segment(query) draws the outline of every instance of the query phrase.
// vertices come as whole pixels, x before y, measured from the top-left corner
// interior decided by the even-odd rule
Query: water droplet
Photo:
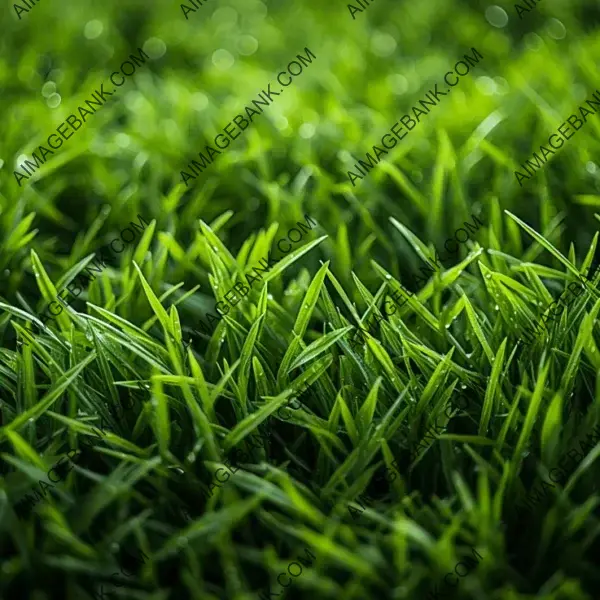
[[[490,275],[489,273],[485,275],[486,280],[487,279],[491,279],[491,273]]]
[[[385,278],[387,280],[391,280],[392,278],[393,277],[389,274],[387,274]]]
[[[494,308],[496,311],[499,311],[499,306],[497,303]]]

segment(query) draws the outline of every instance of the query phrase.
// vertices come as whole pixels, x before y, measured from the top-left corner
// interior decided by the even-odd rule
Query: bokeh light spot
[[[98,38],[102,34],[103,30],[103,25],[101,21],[97,20],[90,20],[85,24],[84,29],[84,36],[90,40]]]
[[[191,99],[191,103],[194,109],[198,111],[202,111],[206,109],[209,104],[209,100],[207,96],[201,92],[197,92],[192,95]]]
[[[303,123],[299,129],[299,136],[305,139],[309,139],[313,137],[317,128],[313,124],[309,123]]]
[[[497,93],[501,95],[504,95],[508,93],[510,89],[510,87],[507,81],[507,80],[502,77],[498,76],[497,76],[493,78],[495,82],[497,87]]]
[[[489,96],[497,93],[497,86],[495,82],[492,78],[486,76],[476,77],[476,85],[479,90],[484,94]]]
[[[491,5],[486,9],[485,14],[486,20],[493,26],[498,28],[502,28],[507,25],[509,20],[508,15],[505,10],[501,7],[497,5]]]
[[[47,98],[56,92],[56,84],[52,81],[47,81],[42,87],[41,94],[46,98]]]
[[[531,32],[524,36],[525,42],[526,47],[530,50],[536,52],[541,50],[544,45],[543,39],[536,33]]]
[[[225,6],[218,8],[213,12],[212,17],[212,21],[217,25],[226,26],[230,27],[236,25],[238,17],[238,12],[234,8]]]
[[[115,144],[121,148],[127,148],[130,144],[131,140],[130,136],[124,133],[120,133],[115,136]]]
[[[562,39],[566,37],[566,28],[563,23],[559,20],[555,18],[551,18],[547,26],[548,33],[552,38],[557,39]]]
[[[289,126],[287,118],[284,117],[280,115],[279,115],[274,118],[274,120],[276,127],[280,130],[285,130]]]
[[[53,93],[46,100],[47,104],[50,108],[54,108],[58,107],[61,103],[61,96],[57,93]]]
[[[166,52],[167,47],[165,43],[162,39],[155,37],[151,37],[144,43],[143,48],[144,52],[149,55],[151,59],[156,59],[162,57]]]
[[[228,50],[224,49],[218,49],[213,53],[212,58],[212,62],[215,67],[220,70],[226,70],[230,69],[233,65],[235,61],[234,57]]]
[[[239,53],[246,56],[251,55],[257,51],[258,47],[258,41],[253,36],[249,35],[242,35],[237,41],[236,47]]]
[[[393,93],[397,95],[402,95],[406,93],[409,87],[407,78],[400,74],[393,74],[388,76],[387,80],[390,87]]]
[[[396,40],[390,35],[386,33],[376,32],[371,39],[371,48],[373,53],[381,57],[386,57],[391,55],[395,50],[397,46]]]

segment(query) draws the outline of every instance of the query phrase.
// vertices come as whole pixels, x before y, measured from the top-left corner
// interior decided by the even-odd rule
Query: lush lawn
[[[600,96],[600,10],[591,1],[543,1],[527,12],[505,5],[435,0],[411,3],[343,2],[263,3],[257,0],[222,0],[167,3],[30,2],[27,12],[6,5],[0,17],[0,336],[0,599],[91,598],[157,599],[345,598],[597,599],[599,586],[600,366],[597,225],[600,202],[600,116],[589,101]],[[466,56],[482,56],[460,72]]]

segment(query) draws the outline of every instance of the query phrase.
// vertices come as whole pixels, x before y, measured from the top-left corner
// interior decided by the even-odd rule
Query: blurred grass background
[[[178,223],[188,206],[208,223],[229,207],[235,210],[227,243],[237,249],[248,231],[301,209],[312,214],[328,229],[344,222],[360,242],[373,233],[378,239],[371,251],[399,269],[387,217],[408,219],[415,231],[435,243],[444,239],[470,206],[482,210],[495,195],[504,207],[543,228],[556,210],[568,207],[569,231],[581,233],[585,245],[590,233],[579,226],[588,211],[573,196],[597,193],[597,173],[592,164],[600,123],[595,117],[524,190],[518,187],[513,171],[575,107],[600,86],[596,73],[598,46],[595,6],[588,2],[561,3],[546,1],[519,20],[512,4],[503,6],[431,2],[401,5],[373,3],[353,20],[345,4],[306,3],[271,5],[251,1],[207,3],[185,19],[179,5],[132,3],[116,6],[39,3],[18,21],[12,9],[2,13],[1,74],[5,110],[0,129],[2,167],[0,189],[9,211],[25,206],[38,214],[34,225],[46,234],[52,232],[69,248],[74,235],[91,224],[105,204],[111,206],[107,229],[142,211],[168,223],[161,205],[181,180],[180,172],[200,149],[306,45],[319,57],[294,82],[177,202],[178,210],[170,216],[181,240],[192,235],[191,222]],[[417,205],[381,166],[353,189],[346,176],[347,170],[472,46],[486,57],[386,159],[402,171],[424,201]],[[154,57],[49,160],[40,183],[19,188],[11,171],[21,154],[29,154],[139,46]],[[443,210],[429,211],[436,157],[440,157],[446,135],[455,156],[460,185],[444,194]],[[368,280],[368,256],[354,257],[353,268]],[[20,288],[23,269],[16,269],[9,292]]]
[[[158,296],[183,281],[182,292],[201,286],[180,311],[184,330],[215,304],[208,277],[211,265],[199,247],[200,221],[211,223],[230,210],[230,220],[218,221],[218,235],[235,257],[249,236],[277,221],[281,233],[309,213],[328,238],[272,283],[268,291],[290,311],[298,301],[283,290],[305,290],[323,260],[354,301],[360,301],[351,272],[374,294],[382,282],[370,260],[375,260],[402,282],[421,265],[415,252],[388,220],[394,216],[432,248],[438,248],[474,212],[487,224],[486,234],[476,241],[501,253],[557,267],[502,211],[509,210],[544,235],[566,256],[571,248],[581,262],[597,229],[594,212],[600,204],[600,117],[595,116],[521,189],[512,173],[600,84],[599,5],[588,0],[565,3],[545,0],[519,20],[513,4],[442,1],[395,3],[377,0],[353,20],[345,2],[308,1],[295,3],[211,0],[186,19],[177,3],[104,3],[45,0],[18,19],[10,3],[0,15],[0,80],[3,117],[0,121],[0,293],[2,302],[39,310],[45,303],[38,289],[30,252],[34,249],[54,283],[79,260],[110,240],[138,214],[156,221],[154,264],[142,268]],[[564,565],[536,566],[525,575],[500,566],[500,546],[471,577],[487,583],[458,588],[455,598],[598,598],[593,557],[576,577],[565,576],[557,596],[549,582]],[[152,58],[46,163],[37,182],[17,185],[12,171],[87,97],[140,46]],[[188,189],[180,184],[180,170],[306,46],[318,57]],[[431,113],[354,189],[345,173],[473,46],[485,57]],[[334,573],[315,575],[313,591],[326,598],[343,592],[356,599],[376,589],[392,598],[421,597],[433,573],[403,546],[393,556],[401,578],[384,589],[365,587],[344,569],[358,568],[350,559]],[[55,525],[45,532],[29,529],[29,541],[40,535],[44,583],[29,590],[34,598],[54,597],[51,583],[57,582],[57,592],[79,600],[79,588],[70,588],[55,572],[81,566],[65,553],[53,560]],[[113,310],[139,326],[153,315],[144,295],[132,292],[132,252],[115,261],[109,278],[129,294]],[[377,548],[374,524],[342,529],[340,539],[365,540],[356,554],[378,563],[389,550]],[[242,589],[231,544],[221,547],[229,597],[253,598]],[[26,538],[10,543],[10,572],[0,566],[0,582],[19,581],[19,591],[28,587],[12,576],[27,566],[12,558],[13,544],[27,546]],[[5,366],[13,359],[15,335],[5,312],[2,321]],[[227,597],[209,587],[197,590],[186,581],[189,598]],[[438,499],[423,511],[432,522],[450,509]],[[101,306],[106,298],[96,283],[85,297]],[[47,439],[31,434],[27,440],[39,450],[47,447]],[[205,347],[202,356],[213,367],[211,385],[220,378]],[[130,598],[169,597],[127,590]],[[476,297],[493,322],[493,304]],[[8,528],[9,510],[3,503],[2,528]],[[469,291],[482,287],[466,275]],[[442,542],[440,556],[455,558]],[[414,565],[414,576],[398,564]],[[231,509],[239,519],[243,510],[236,505]],[[199,576],[191,567],[184,577]],[[261,561],[246,548],[249,560]],[[12,451],[4,439],[2,452]]]

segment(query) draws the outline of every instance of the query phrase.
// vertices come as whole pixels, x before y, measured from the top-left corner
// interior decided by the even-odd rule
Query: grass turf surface
[[[353,20],[345,3],[268,4],[240,1],[206,3],[186,20],[178,4],[41,2],[19,20],[11,6],[0,15],[2,101],[0,191],[0,416],[0,597],[246,599],[263,597],[388,598],[596,599],[599,581],[597,432],[599,400],[597,232],[599,119],[596,115],[521,188],[513,173],[599,86],[598,8],[589,2],[543,2],[519,20],[513,5],[498,7],[471,2],[373,3]],[[186,188],[179,171],[306,46],[318,57],[220,158]],[[138,47],[152,57],[30,180],[18,185],[12,172]],[[355,187],[346,173],[472,47],[485,57],[446,98]],[[146,223],[124,250],[110,254],[88,282],[74,278],[140,214]],[[280,258],[238,303],[229,291],[271,252]],[[47,305],[67,288],[82,290],[44,329],[41,320]],[[316,223],[286,255],[276,244],[308,216]],[[205,332],[200,325],[225,297],[230,309]],[[445,244],[470,222],[469,239],[452,250]],[[35,493],[39,497],[29,512],[19,502]]]

